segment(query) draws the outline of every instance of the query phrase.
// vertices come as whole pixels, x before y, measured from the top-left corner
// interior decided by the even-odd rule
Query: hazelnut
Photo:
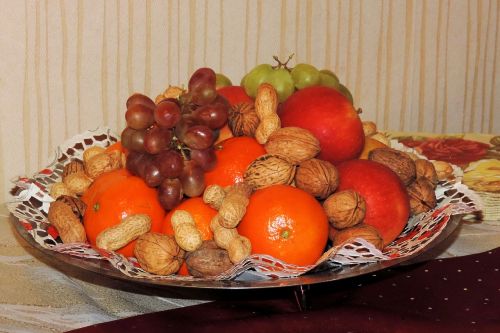
[[[434,165],[429,161],[425,159],[417,159],[416,161],[415,159],[416,174],[416,178],[423,177],[429,180],[430,182],[433,186],[433,188],[435,188],[438,182],[437,174]]]
[[[247,136],[254,137],[256,129],[259,125],[260,121],[256,111],[253,103],[239,103],[231,107],[228,117],[228,125],[232,132],[234,136]]]
[[[335,233],[333,237],[333,246],[340,246],[351,239],[357,238],[361,238],[374,245],[376,249],[383,250],[383,240],[380,234],[376,228],[370,225],[366,224],[361,224],[359,225],[341,230]]]
[[[415,162],[405,153],[401,151],[391,148],[377,148],[369,152],[368,159],[382,164],[388,167],[395,172],[406,186],[413,182],[416,177],[416,173]]]
[[[334,192],[338,185],[339,180],[337,168],[334,165],[327,161],[312,158],[301,163],[297,168],[295,176],[295,183],[296,187],[301,189],[320,199],[324,199]]]
[[[285,157],[293,164],[298,164],[314,157],[320,152],[320,145],[318,139],[308,130],[297,127],[284,127],[276,130],[270,135],[266,144],[265,145],[266,151],[270,154],[280,155]]]
[[[424,212],[426,212],[436,207],[437,201],[433,185],[427,178],[421,177],[408,186],[407,191],[409,196],[410,202],[411,213],[414,215]]]
[[[366,203],[363,197],[361,197],[355,190],[347,190],[343,191],[337,192],[328,197],[323,203],[323,207],[330,223],[335,229],[342,229],[354,226],[362,222],[365,216],[366,207]]]

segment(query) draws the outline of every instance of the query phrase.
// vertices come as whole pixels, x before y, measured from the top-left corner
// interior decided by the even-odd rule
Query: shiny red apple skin
[[[343,95],[336,90],[328,87],[318,86],[314,86],[303,89],[297,91],[286,100],[280,109],[279,113],[282,124],[282,128],[292,126],[304,128],[312,132],[320,142],[321,151],[318,158],[337,164],[343,161],[357,158],[360,154],[363,148],[365,138],[361,120],[353,106]]]
[[[376,228],[381,235],[384,241],[384,247],[390,243],[400,235],[407,223],[410,213],[410,208],[408,195],[405,187],[396,173],[387,167],[379,163],[369,160],[351,160],[342,163],[337,166],[340,181],[337,191],[351,189],[359,193],[366,200],[366,211],[364,223],[369,224]]]

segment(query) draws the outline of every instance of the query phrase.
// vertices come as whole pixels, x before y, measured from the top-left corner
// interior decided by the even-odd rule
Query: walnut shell
[[[406,186],[415,180],[416,176],[416,170],[415,163],[406,153],[390,148],[377,148],[369,152],[368,159],[385,165],[391,169],[397,174],[404,184]]]
[[[249,186],[255,190],[277,184],[290,184],[294,178],[296,167],[284,158],[277,155],[265,154],[254,160],[247,168],[244,175],[244,180]]]
[[[435,168],[433,164],[429,161],[425,159],[417,159],[416,161],[415,159],[416,174],[416,178],[423,177],[429,180],[430,182],[433,186],[433,188],[436,188],[438,181],[437,173]]]
[[[201,247],[195,251],[187,253],[186,264],[190,274],[195,277],[211,277],[216,276],[230,269],[233,265],[229,258],[228,251],[217,247],[214,241],[208,240],[210,241],[204,241]]]
[[[414,215],[424,212],[426,212],[436,207],[437,201],[434,189],[434,186],[427,178],[421,177],[415,180],[412,184],[407,187],[407,191],[409,196],[410,202],[411,213]]]
[[[301,163],[297,168],[295,176],[295,183],[296,187],[301,189],[320,199],[325,199],[332,193],[335,191],[338,185],[339,181],[338,171],[334,165],[327,161],[312,158]]]
[[[353,190],[345,190],[343,191],[337,192],[329,196],[323,203],[323,207],[330,223],[335,229],[342,229],[354,226],[362,222],[365,216],[366,207],[366,203],[363,197]]]
[[[56,201],[61,201],[68,205],[72,210],[74,214],[78,219],[82,220],[86,209],[86,205],[81,199],[68,195],[62,195],[58,197]]]
[[[255,132],[260,122],[259,118],[256,113],[254,103],[247,103],[239,103],[231,107],[230,111],[228,115],[228,125],[232,132],[234,136],[246,136],[253,137],[255,136]]]
[[[366,224],[362,224],[341,230],[335,233],[333,237],[333,246],[340,246],[351,239],[358,238],[362,238],[373,245],[378,249],[381,250],[383,249],[383,240],[380,234],[376,228],[370,225]]]
[[[185,252],[177,244],[173,236],[152,232],[148,232],[141,235],[137,240],[134,250],[134,254],[142,268],[148,272],[160,275],[168,275],[176,273],[182,265]]]
[[[298,164],[314,157],[320,152],[320,145],[318,139],[308,130],[297,127],[284,127],[276,130],[270,135],[265,146],[267,153],[286,157],[292,164]]]
[[[77,160],[75,159],[66,164],[63,169],[62,178],[63,182],[68,175],[81,172],[84,172],[84,165],[82,161],[81,160]]]

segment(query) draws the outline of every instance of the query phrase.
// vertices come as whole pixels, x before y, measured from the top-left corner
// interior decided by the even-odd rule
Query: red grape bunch
[[[229,110],[229,103],[216,92],[216,74],[211,68],[200,68],[191,75],[187,91],[180,95],[178,99],[172,98],[165,99],[156,104],[148,97],[137,93],[129,97],[126,104],[127,110],[125,115],[127,126],[121,134],[122,145],[129,150],[126,166],[131,173],[142,178],[148,186],[158,188],[159,199],[164,208],[168,210],[173,208],[186,196],[191,197],[201,195],[205,187],[204,173],[212,169],[216,162],[214,143],[217,138],[219,129],[226,124]]]

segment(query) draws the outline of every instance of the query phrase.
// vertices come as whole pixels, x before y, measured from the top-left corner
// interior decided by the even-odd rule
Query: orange
[[[258,157],[266,153],[264,146],[258,143],[256,139],[250,137],[242,136],[230,138],[216,145],[216,152],[217,162],[215,168],[205,174],[205,181],[206,185],[217,184],[221,186],[226,186],[243,181],[243,176],[246,169],[250,163]]]
[[[103,230],[120,223],[122,219],[130,215],[137,214],[145,214],[149,215],[152,221],[151,231],[160,232],[165,212],[158,200],[158,197],[156,189],[148,187],[142,179],[133,175],[123,168],[105,173],[96,178],[92,184],[87,190],[82,197],[83,202],[87,205],[83,221],[88,240],[90,244],[95,245],[97,235]],[[135,245],[135,241],[116,251],[127,257],[133,256],[133,250]]]
[[[185,200],[172,210],[166,215],[163,222],[162,233],[169,235],[173,235],[174,233],[171,223],[171,217],[176,210],[186,210],[193,216],[197,229],[201,232],[203,240],[209,240],[213,238],[213,234],[210,228],[210,223],[212,219],[217,213],[217,211],[204,203],[202,198],[198,197],[194,197]],[[185,261],[178,272],[179,275],[189,275]]]
[[[369,152],[377,148],[385,148],[388,146],[383,143],[377,140],[370,137],[365,137],[365,143],[362,151],[359,157],[359,159],[368,159]]]
[[[303,190],[287,185],[275,185],[256,191],[252,194],[245,216],[238,226],[238,230],[240,234],[249,238],[252,245],[252,254],[268,254],[289,264],[304,265],[314,264],[320,257],[324,251],[328,238],[329,226],[326,215],[320,203],[312,196]]]
[[[121,143],[121,141],[117,141],[106,148],[106,151],[109,152],[114,151],[116,150],[121,152],[127,155],[128,151]]]

